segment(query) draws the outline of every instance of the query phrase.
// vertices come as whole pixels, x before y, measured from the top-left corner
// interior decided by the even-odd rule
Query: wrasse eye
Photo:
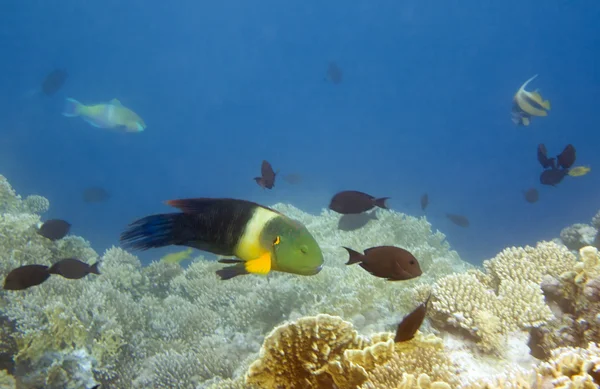
[[[281,240],[279,236],[277,236],[273,242],[273,246],[277,245],[279,244]]]

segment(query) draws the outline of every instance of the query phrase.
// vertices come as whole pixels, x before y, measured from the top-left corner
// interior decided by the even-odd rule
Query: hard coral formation
[[[102,388],[169,387],[176,380],[178,387],[196,387],[221,382],[239,387],[239,379],[255,356],[265,335],[274,327],[287,319],[319,313],[337,313],[344,321],[353,320],[362,332],[392,328],[397,319],[414,307],[409,286],[433,281],[441,275],[467,267],[449,247],[442,234],[433,232],[427,221],[388,211],[380,214],[381,221],[357,232],[337,231],[338,215],[327,212],[315,217],[285,204],[274,207],[307,223],[324,249],[326,265],[322,272],[312,277],[299,277],[276,273],[270,277],[244,276],[222,283],[214,273],[221,265],[199,258],[188,268],[157,262],[144,267],[135,256],[113,246],[100,257],[83,238],[72,235],[52,243],[35,232],[40,222],[39,215],[30,213],[34,207],[26,206],[3,177],[0,184],[1,207],[0,212],[0,275],[5,276],[12,268],[31,263],[50,264],[62,257],[75,256],[89,263],[100,260],[100,275],[77,280],[52,277],[42,285],[23,291],[6,291],[0,297],[5,317],[12,325],[9,336],[15,340],[14,349],[8,349],[16,363],[15,374],[23,387],[67,388],[76,385],[89,388],[94,381],[102,384]],[[373,277],[361,268],[345,266],[346,254],[340,246],[351,243],[358,249],[381,244],[393,244],[412,249],[427,269],[422,279],[402,284],[393,284]],[[372,362],[371,354],[348,352],[340,364],[329,365],[331,370],[361,372],[362,366]]]

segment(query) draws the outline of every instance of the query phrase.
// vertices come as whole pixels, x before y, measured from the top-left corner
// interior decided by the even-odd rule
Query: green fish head
[[[281,229],[274,239],[273,245],[275,268],[280,271],[302,275],[315,275],[321,271],[324,261],[322,252],[317,242],[307,229],[301,223],[295,222],[287,228]]]

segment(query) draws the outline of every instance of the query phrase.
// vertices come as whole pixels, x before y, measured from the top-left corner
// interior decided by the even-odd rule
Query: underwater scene
[[[454,3],[429,0],[289,1],[285,2],[112,0],[93,2],[23,0],[0,3],[0,86],[0,389],[600,389],[600,183],[596,170],[600,163],[597,105],[600,100],[600,2],[551,0]]]

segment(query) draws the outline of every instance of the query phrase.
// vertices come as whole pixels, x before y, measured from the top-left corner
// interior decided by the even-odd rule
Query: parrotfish
[[[93,126],[98,128],[113,129],[121,129],[127,132],[141,132],[145,130],[146,125],[142,118],[132,110],[122,105],[119,100],[113,99],[107,103],[103,103],[91,105],[85,105],[71,98],[67,98],[65,110],[62,115],[69,117],[75,117],[79,116],[84,120]]]
[[[513,98],[512,110],[511,113],[513,122],[518,125],[529,126],[531,117],[536,116],[547,116],[548,113],[546,112],[550,110],[550,103],[548,100],[544,100],[537,89],[531,92],[525,89],[527,85],[537,77],[537,73],[525,82],[519,89]]]
[[[243,274],[269,274],[272,270],[302,275],[316,275],[321,269],[324,261],[322,252],[317,242],[304,225],[272,209],[249,201],[224,198],[195,198],[165,201],[167,204],[180,209],[182,213],[155,214],[134,221],[121,235],[120,240],[124,247],[142,250],[173,245],[187,246],[225,257],[238,257],[234,259],[220,259],[219,262],[233,264],[216,272],[221,279],[226,280]]]

